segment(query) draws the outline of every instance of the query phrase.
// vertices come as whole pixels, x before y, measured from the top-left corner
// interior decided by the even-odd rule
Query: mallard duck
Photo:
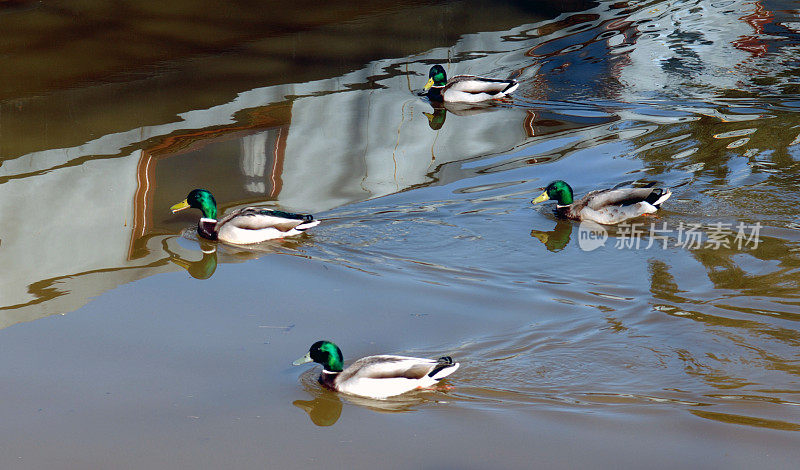
[[[506,80],[485,78],[469,75],[460,75],[447,79],[445,70],[442,66],[437,64],[432,67],[429,72],[429,79],[424,87],[424,91],[430,100],[436,102],[461,102],[472,103],[501,98],[513,92],[520,84],[514,80]]]
[[[198,235],[204,238],[212,240],[220,240],[228,243],[241,245],[257,243],[267,240],[286,237],[301,234],[306,230],[319,224],[311,215],[298,214],[256,207],[247,207],[232,212],[221,219],[217,220],[217,207],[215,199],[210,192],[204,189],[193,189],[185,199],[170,208],[173,213],[189,208],[196,208],[202,211],[203,216],[198,223]]]
[[[453,373],[460,365],[447,356],[435,360],[420,358],[390,355],[379,355],[366,357],[358,360],[344,370],[342,351],[334,343],[327,341],[318,341],[310,347],[308,354],[292,363],[298,365],[314,361],[324,366],[318,381],[324,386],[343,393],[372,398],[384,398],[402,394],[415,389],[430,387],[443,378]]]
[[[588,220],[607,225],[616,224],[628,219],[656,212],[662,203],[671,196],[671,191],[667,188],[663,189],[654,187],[609,189],[591,191],[578,201],[573,202],[573,190],[566,182],[559,180],[549,184],[543,193],[531,202],[535,204],[552,199],[557,201],[557,213],[563,217],[575,220]]]

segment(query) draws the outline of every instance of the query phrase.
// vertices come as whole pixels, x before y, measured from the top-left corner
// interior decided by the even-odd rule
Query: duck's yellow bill
[[[170,261],[188,271],[192,266],[192,263],[176,256],[170,258]]]
[[[534,204],[540,203],[546,201],[550,199],[546,191],[539,196],[531,201],[533,205]]]
[[[174,213],[178,212],[178,211],[186,209],[190,207],[187,200],[185,198],[184,200],[170,207],[171,212]]]
[[[292,364],[296,366],[296,365],[300,365],[305,363],[312,362],[312,359],[309,352],[304,356],[294,361]]]
[[[433,78],[429,78],[429,79],[425,86],[423,90],[426,92],[434,85],[434,81]]]
[[[547,243],[549,239],[549,234],[537,231],[532,231],[531,234],[534,237],[544,244],[548,244]]]

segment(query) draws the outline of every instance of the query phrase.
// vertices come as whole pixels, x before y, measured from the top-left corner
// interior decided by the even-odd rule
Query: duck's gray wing
[[[450,79],[442,91],[450,89],[467,93],[484,93],[492,95],[505,92],[517,85],[516,80],[507,80],[484,78],[471,75],[459,75]]]
[[[248,207],[235,211],[227,215],[217,223],[217,230],[227,223],[238,228],[248,230],[259,230],[267,228],[274,228],[281,231],[286,232],[296,227],[301,224],[313,221],[312,215],[299,214],[256,207]]]
[[[421,379],[433,371],[440,363],[436,360],[401,356],[385,355],[379,355],[377,356],[371,356],[360,359],[343,371],[339,376],[339,380],[343,381],[352,378],[367,378],[371,379],[396,378]]]
[[[622,188],[620,189],[611,189],[592,191],[579,201],[583,206],[587,206],[594,210],[599,210],[611,205],[616,206],[626,206],[636,204],[643,201],[655,205],[666,191],[660,188]]]

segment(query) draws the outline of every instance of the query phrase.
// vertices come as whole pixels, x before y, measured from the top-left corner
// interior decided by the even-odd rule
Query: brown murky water
[[[0,158],[0,328],[0,468],[588,468],[795,468],[800,452],[800,213],[800,112],[797,3],[776,1],[576,2],[566,12],[527,7],[525,2],[340,2],[321,9],[298,3],[283,10],[268,2],[231,2],[224,12],[202,2],[124,2],[0,2]],[[349,359],[382,352],[426,356],[451,355],[463,365],[444,388],[380,401],[342,396],[320,389],[314,368],[291,368],[290,363],[320,337],[335,340]],[[170,215],[168,207],[198,185],[212,189],[224,211],[250,203],[314,213],[324,222],[310,234],[244,249],[198,241],[193,228],[197,214]],[[577,223],[557,221],[548,205],[530,206],[543,185],[563,178],[579,193],[623,183],[667,185],[675,193],[656,217],[594,235]],[[449,72],[516,77],[522,84],[512,100],[476,109],[436,109],[417,95],[432,63],[445,63]]]

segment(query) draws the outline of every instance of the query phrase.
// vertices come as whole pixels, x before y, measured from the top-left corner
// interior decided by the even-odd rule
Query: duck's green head
[[[334,343],[327,341],[318,341],[310,347],[308,354],[293,362],[293,365],[299,365],[313,361],[322,365],[324,370],[335,372],[341,372],[343,369],[343,359],[341,350]]]
[[[551,199],[557,201],[558,205],[562,206],[572,204],[573,202],[573,192],[571,187],[566,182],[559,180],[552,182],[548,185],[543,193],[532,201],[533,204],[543,202]]]
[[[211,219],[217,219],[217,207],[215,199],[210,192],[204,189],[194,189],[188,194],[187,198],[171,207],[170,210],[174,213],[189,208],[197,208],[203,213],[203,217]]]
[[[429,79],[424,88],[424,91],[427,92],[432,87],[445,87],[447,80],[445,69],[441,65],[437,64],[432,67],[429,72]]]

